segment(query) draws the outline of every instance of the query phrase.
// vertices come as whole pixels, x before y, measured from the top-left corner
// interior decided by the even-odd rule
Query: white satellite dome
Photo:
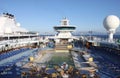
[[[15,24],[19,27],[22,25],[19,23]]]
[[[115,28],[118,28],[120,24],[120,21],[118,17],[114,15],[110,15],[108,16],[104,19],[104,20],[103,24],[106,29],[107,31],[108,29],[108,31],[112,29],[115,30],[117,29]]]

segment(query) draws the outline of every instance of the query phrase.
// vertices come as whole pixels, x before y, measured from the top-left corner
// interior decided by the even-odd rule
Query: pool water
[[[74,63],[72,57],[70,53],[54,53],[51,59],[47,62],[49,68],[50,67],[51,68],[55,66],[56,65],[60,66],[64,63],[62,62],[65,62],[69,65],[74,66]]]

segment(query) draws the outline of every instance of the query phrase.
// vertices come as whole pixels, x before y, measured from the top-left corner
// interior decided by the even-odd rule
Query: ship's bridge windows
[[[64,20],[63,25],[67,25],[67,21],[65,21]]]
[[[75,27],[55,27],[55,30],[75,30]]]

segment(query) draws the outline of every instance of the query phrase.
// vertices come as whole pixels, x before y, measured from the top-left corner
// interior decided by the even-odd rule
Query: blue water
[[[92,36],[94,36],[106,39],[108,38],[108,35],[91,35]],[[116,39],[120,39],[120,35],[114,35],[115,40]],[[55,36],[53,35],[39,35],[44,38],[46,36]],[[80,35],[73,35],[76,36],[82,36]],[[82,35],[85,36],[90,36],[90,35]]]
[[[107,39],[108,37],[108,35],[91,35],[94,36]],[[114,39],[120,39],[120,35],[114,35]]]

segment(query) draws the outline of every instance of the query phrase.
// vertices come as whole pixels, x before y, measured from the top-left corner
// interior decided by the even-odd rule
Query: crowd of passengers
[[[41,66],[41,68],[40,68],[33,66],[30,71],[26,72],[22,72],[21,74],[21,78],[101,78],[99,76],[94,73],[96,72],[89,72],[89,75],[88,73],[86,74],[87,73],[82,73],[80,70],[76,69],[72,66],[69,66],[65,63],[64,62],[61,66],[57,66],[57,65],[53,67],[55,68],[48,68],[45,66]]]

